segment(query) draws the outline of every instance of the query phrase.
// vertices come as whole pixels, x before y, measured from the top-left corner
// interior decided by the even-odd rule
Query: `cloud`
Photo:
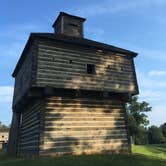
[[[106,14],[110,13],[113,14],[121,12],[129,11],[133,10],[134,11],[137,9],[138,12],[138,8],[145,8],[150,6],[154,6],[161,5],[159,6],[166,4],[166,2],[163,0],[141,0],[143,1],[135,0],[124,0],[126,1],[118,0],[120,1],[106,0],[108,1],[104,1],[101,3],[97,3],[99,4],[87,6],[81,9],[76,10],[73,12],[83,16],[94,16],[99,15]]]
[[[140,96],[141,100],[146,100],[150,102],[154,102],[155,101],[156,102],[157,100],[157,102],[162,100],[162,97],[165,101],[164,96],[165,98],[165,92],[164,92],[161,90],[146,89],[144,89],[140,88]]]
[[[166,115],[166,106],[162,105],[156,105],[158,106],[153,106],[153,111],[149,113],[148,114],[149,120],[150,118],[150,125],[156,125],[160,126],[162,124],[166,122],[166,117],[165,119]]]
[[[166,70],[152,70],[150,71],[149,71],[148,75],[151,76],[160,76],[158,77],[162,76],[166,76]]]
[[[20,56],[21,52],[23,49],[27,39],[28,39],[29,34],[32,32],[38,31],[39,28],[44,26],[38,26],[34,24],[28,23],[21,23],[23,24],[19,24],[11,25],[7,27],[1,27],[0,36],[0,43],[1,41],[0,50],[0,57],[6,57],[4,58],[11,57],[16,57]]]
[[[139,85],[140,93],[140,100],[144,100],[148,102],[152,107],[152,112],[147,113],[148,116],[150,121],[150,125],[160,125],[166,121],[166,100],[165,96],[166,88],[166,79],[158,79],[156,77],[152,77],[152,76],[148,74],[152,72],[151,71],[147,72],[142,72],[138,71],[137,73]],[[152,73],[153,75],[153,72]]]
[[[162,81],[148,75],[150,74],[146,73],[145,73],[138,71],[137,73],[138,83],[140,91],[140,98],[144,100],[146,100],[150,102],[161,102],[165,103],[166,101],[165,97],[166,85],[166,79],[163,79]]]
[[[11,86],[0,86],[0,103],[11,103],[12,102],[13,92],[13,87]]]

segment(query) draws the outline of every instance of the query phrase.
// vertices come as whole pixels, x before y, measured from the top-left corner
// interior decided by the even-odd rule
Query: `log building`
[[[9,133],[9,129],[7,128],[5,128],[1,127],[0,130],[0,150],[5,149],[6,149],[7,146]]]
[[[15,80],[15,85],[13,101],[13,116],[9,139],[8,153],[11,155],[40,155],[38,156],[49,155],[78,154],[109,153],[130,153],[131,150],[126,118],[125,107],[126,102],[130,100],[132,95],[138,94],[138,89],[134,64],[134,59],[137,55],[137,53],[113,46],[84,38],[84,30],[83,26],[85,19],[65,13],[61,12],[53,25],[54,33],[31,33],[26,45],[13,73]]]

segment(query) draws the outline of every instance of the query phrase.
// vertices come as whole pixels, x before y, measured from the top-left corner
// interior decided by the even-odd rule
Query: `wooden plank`
[[[76,80],[69,84],[69,83],[67,80],[63,86],[62,82],[57,82],[57,80],[53,79],[48,79],[47,77],[47,80],[38,78],[37,81],[38,86],[45,87],[45,85],[54,87],[59,88],[72,89],[70,88],[74,89],[91,90],[98,90],[102,91],[109,90],[107,91],[112,90],[116,90],[118,92],[128,93],[129,92],[133,92],[134,86],[135,85],[128,86],[122,85],[124,86],[120,85],[122,86],[121,88],[119,84],[110,85],[109,87],[104,85],[104,84],[103,82],[103,86],[95,86],[98,84],[91,84],[87,86],[85,84],[81,84]],[[74,84],[74,88],[73,86]],[[111,86],[113,87],[110,87]]]
[[[76,117],[78,118],[74,117],[76,118],[70,117],[71,118],[67,117],[60,116],[58,117],[47,117],[46,116],[45,121],[49,122],[50,121],[68,121],[66,122],[71,121],[79,121],[77,120],[82,121],[113,121],[124,120],[124,117]]]
[[[94,150],[98,151],[103,150],[119,150],[125,148],[123,149],[128,149],[128,148],[127,144],[121,145],[120,144],[116,145],[112,145],[106,144],[106,146],[101,144],[102,145],[88,146],[89,145],[73,146],[63,147],[59,147],[53,148],[55,147],[47,148],[42,149],[45,150],[47,153],[47,149],[48,151],[61,152],[71,152],[75,151],[74,152],[76,151],[80,153],[83,153],[85,149],[86,150],[91,150],[95,151]]]
[[[130,64],[130,61],[124,57],[116,55],[111,55],[111,56],[106,54],[102,54],[96,53],[95,54],[90,52],[85,52],[85,50],[80,50],[78,51],[65,48],[63,48],[52,46],[54,47],[50,46],[49,46],[45,44],[39,44],[39,54],[42,53],[51,53],[55,55],[60,55],[60,53],[63,55],[68,54],[66,55],[71,55],[71,57],[75,55],[76,56],[80,55],[80,57],[90,58],[94,59],[97,58],[101,59],[101,58],[108,60],[113,59],[111,60],[121,59],[125,61],[126,63]],[[107,56],[107,59],[106,58]]]
[[[76,135],[83,136],[87,135],[89,136],[98,135],[102,135],[106,134],[107,136],[108,132],[110,134],[126,134],[126,130],[111,130],[107,129],[109,130],[88,130],[84,131],[86,130],[81,131],[83,130],[77,131],[53,131],[51,132],[45,131],[45,136],[51,137],[58,136],[64,136],[62,137],[68,136],[72,137]]]
[[[87,90],[91,89],[96,90],[115,90],[120,91],[131,92],[135,91],[133,72],[131,64],[131,60],[124,56],[120,56],[116,55],[112,56],[104,54],[97,53],[88,53],[81,50],[77,51],[68,49],[45,45],[46,44],[39,44],[39,48],[38,69],[39,67],[37,78],[37,86],[43,86],[47,85],[54,86],[58,88],[71,88],[78,89],[78,88]],[[86,73],[86,63],[91,63],[96,65],[96,73],[93,77],[89,77]],[[72,59],[73,63],[71,65],[68,61]],[[97,83],[100,81],[100,84]]]
[[[69,126],[65,125],[67,126],[62,126],[60,127],[61,129],[66,128],[64,129],[70,128],[68,129],[72,128],[74,129],[77,128],[84,128],[82,129],[87,128],[100,128],[98,129],[103,128],[112,128],[121,127],[125,127],[125,125],[106,125],[108,126],[104,125],[97,125],[99,126],[95,125],[97,126],[93,125],[91,125],[87,124],[89,125],[85,125],[81,126],[83,125],[77,126],[70,126],[72,125]],[[58,127],[60,126],[54,125],[56,126],[52,126],[46,125],[45,127],[45,131],[46,130],[52,129],[53,130],[57,128]]]

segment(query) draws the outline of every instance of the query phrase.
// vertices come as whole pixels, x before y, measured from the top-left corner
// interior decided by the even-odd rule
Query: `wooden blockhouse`
[[[13,155],[25,156],[36,155],[42,156],[49,155],[80,154],[107,153],[130,153],[131,149],[129,134],[128,135],[125,108],[126,102],[130,100],[132,95],[138,94],[138,89],[133,58],[137,57],[137,53],[127,50],[84,38],[83,30],[83,26],[85,19],[65,13],[61,12],[53,25],[54,33],[31,33],[26,45],[13,73],[15,80],[15,85],[13,101],[13,116],[9,139],[8,154]]]

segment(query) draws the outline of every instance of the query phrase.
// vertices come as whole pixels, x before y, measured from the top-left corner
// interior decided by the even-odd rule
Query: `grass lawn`
[[[0,166],[111,166],[109,165],[116,166],[166,166],[166,145],[147,145],[145,146],[133,146],[133,154],[129,155],[92,155],[72,156],[67,156],[55,158],[35,158],[31,159],[11,158],[7,157],[5,153],[4,152],[0,152]]]

